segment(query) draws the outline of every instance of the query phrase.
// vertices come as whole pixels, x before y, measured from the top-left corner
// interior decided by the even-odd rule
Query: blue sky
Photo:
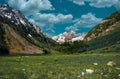
[[[91,30],[96,24],[100,23],[102,19],[106,18],[108,16],[112,13],[118,10],[120,10],[120,0],[1,0],[0,3],[1,4],[7,3],[8,4],[13,8],[15,9],[19,9],[26,17],[29,21],[33,23],[38,25],[49,37],[57,35],[66,31],[70,31],[72,30],[78,33],[85,33]]]

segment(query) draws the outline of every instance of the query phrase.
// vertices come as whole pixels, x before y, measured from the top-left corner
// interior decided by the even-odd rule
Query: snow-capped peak
[[[87,33],[77,34],[73,31],[69,31],[71,32],[65,32],[56,36],[53,36],[52,39],[59,43],[62,43],[72,41],[70,42],[80,41],[84,40],[84,38],[86,34]]]
[[[8,4],[3,4],[5,5],[1,5],[0,8],[0,14],[3,18],[7,18],[13,22],[17,24],[15,25],[18,25],[23,24],[23,25],[27,24],[27,20],[26,20],[24,15],[22,15],[22,13],[18,10],[14,10],[10,7],[9,6]]]
[[[8,19],[7,22],[8,20],[10,24],[11,23],[15,25],[20,27],[21,26],[25,28],[28,33],[30,32],[28,31],[32,28],[35,29],[37,33],[41,33],[42,32],[40,28],[37,26],[30,23],[22,13],[18,10],[13,9],[7,4],[2,4],[4,5],[0,5],[0,17],[3,18]]]

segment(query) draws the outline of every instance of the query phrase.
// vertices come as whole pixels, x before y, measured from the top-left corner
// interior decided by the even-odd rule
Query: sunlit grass
[[[55,55],[37,56],[16,56],[8,57],[10,56],[0,57],[0,79],[120,79],[120,55],[118,54],[79,54],[75,55]],[[110,61],[116,62],[114,66],[109,66],[106,64]]]

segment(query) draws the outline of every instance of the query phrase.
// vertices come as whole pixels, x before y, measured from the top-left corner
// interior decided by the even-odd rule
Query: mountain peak
[[[5,5],[1,5],[0,10],[0,16],[3,18],[9,19],[6,21],[10,21],[8,22],[11,23],[17,26],[22,25],[26,28],[26,29],[27,31],[29,26],[30,27],[32,27],[31,23],[27,20],[23,14],[18,10],[15,10],[11,8],[8,4],[3,4]],[[27,27],[26,27],[26,26],[27,26]]]
[[[39,26],[33,24],[29,22],[26,18],[22,13],[21,11],[12,9],[9,5],[5,4],[0,6],[0,29],[5,32],[4,34],[0,34],[3,37],[3,36],[7,36],[4,38],[2,38],[2,41],[0,41],[0,53],[3,49],[1,49],[3,46],[7,48],[10,52],[14,53],[18,52],[16,53],[31,54],[40,54],[45,52],[43,51],[48,51],[44,49],[46,49],[48,45],[46,44],[52,45],[50,44],[54,45],[56,44],[55,41],[54,41],[46,36],[41,30],[39,27]]]
[[[61,44],[62,43],[67,42],[71,42],[69,41],[73,42],[78,41],[82,41],[84,38],[86,34],[87,33],[77,34],[73,31],[69,31],[71,32],[65,32],[62,34],[60,34],[56,36],[52,37],[52,39]]]
[[[7,4],[2,4],[4,5],[0,5],[0,9],[4,10],[8,10],[11,11],[13,9]]]
[[[8,4],[5,4],[1,5],[1,7],[9,7],[9,5]]]

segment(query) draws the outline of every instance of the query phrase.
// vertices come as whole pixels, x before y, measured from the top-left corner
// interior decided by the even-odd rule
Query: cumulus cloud
[[[118,0],[111,0],[113,1],[109,0],[93,0],[91,1],[90,2],[90,6],[96,7],[98,8],[105,7],[109,7],[114,6],[120,1]]]
[[[76,4],[81,5],[85,5],[85,1],[84,3],[85,0],[69,0]]]
[[[24,12],[24,14],[29,20],[31,22],[38,25],[39,26],[46,31],[53,32],[53,33],[55,32],[54,29],[54,27],[55,29],[54,24],[60,23],[64,23],[62,24],[72,22],[73,16],[71,14],[65,15],[64,15],[60,13],[56,14],[48,13],[40,13],[41,11],[46,10],[55,10],[55,8],[54,8],[49,0],[8,0],[8,4],[13,7],[20,10],[20,12],[21,10],[23,14]]]
[[[89,14],[82,15],[79,20],[78,18],[73,26],[66,27],[66,29],[64,30],[70,31],[71,30],[76,31],[82,28],[89,28],[94,26],[99,23],[102,19],[103,18],[99,18],[95,17],[95,15],[91,13],[87,13]]]
[[[20,10],[25,14],[30,14],[38,12],[42,10],[53,10],[54,9],[50,1],[48,0],[8,0],[8,4],[13,7]]]
[[[73,16],[71,14],[65,15],[64,15],[60,13],[56,15],[51,13],[47,14],[46,13],[42,14],[40,13],[36,13],[38,14],[34,14],[29,20],[29,21],[38,25],[41,26],[41,27],[47,29],[45,30],[49,30],[53,32],[54,32],[53,28],[54,29],[53,25],[56,24],[60,23],[65,24],[63,23],[68,23],[72,22]]]
[[[120,7],[120,6],[117,5],[120,5],[120,1],[118,0],[69,0],[76,4],[81,5],[85,5],[85,2],[88,2],[90,6],[99,8],[108,7],[112,7],[113,6],[117,8]]]
[[[72,22],[73,16],[71,14],[65,15],[64,15],[60,13],[56,15],[51,13],[47,14],[46,13],[42,14],[41,13],[38,13],[34,14],[30,20],[30,21],[34,23],[34,22],[39,23],[40,27],[41,26],[51,25],[49,24],[53,25],[51,24],[64,23],[62,24]]]

